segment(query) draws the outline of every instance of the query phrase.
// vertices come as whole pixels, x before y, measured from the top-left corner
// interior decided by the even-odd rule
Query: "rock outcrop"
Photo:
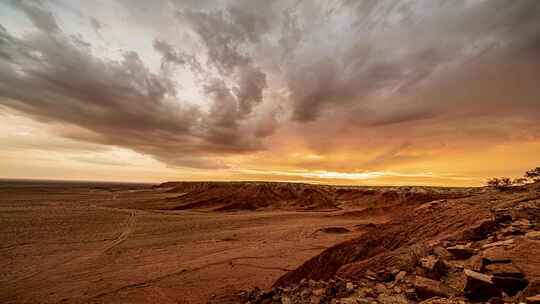
[[[242,301],[252,303],[455,303],[540,303],[540,241],[537,236],[540,232],[540,192],[537,185],[531,185],[518,192],[501,194],[488,192],[468,198],[445,200],[441,203],[420,205],[413,211],[386,224],[369,227],[362,237],[336,245],[306,262],[297,269],[282,276],[270,291],[248,291],[242,295]]]

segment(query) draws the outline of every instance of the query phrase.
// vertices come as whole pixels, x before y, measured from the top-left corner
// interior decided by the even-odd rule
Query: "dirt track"
[[[63,301],[69,303],[204,303],[225,294],[254,287],[269,287],[278,277],[302,264],[306,260],[333,244],[362,234],[353,227],[361,223],[385,221],[384,217],[375,217],[365,220],[335,216],[330,212],[267,211],[255,212],[244,211],[225,213],[194,211],[168,211],[134,210],[125,207],[162,196],[145,186],[123,187],[112,189],[89,186],[52,185],[29,187],[22,187],[4,184],[0,190],[3,194],[0,198],[0,266],[3,270],[0,280],[0,303],[54,303]],[[327,227],[345,227],[353,232],[343,234],[331,234],[317,231]]]

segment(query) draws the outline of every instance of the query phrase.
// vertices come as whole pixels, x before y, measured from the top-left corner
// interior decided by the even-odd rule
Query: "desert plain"
[[[209,208],[178,210],[163,210],[174,205],[174,198],[180,194],[169,187],[157,188],[147,184],[121,184],[20,181],[0,183],[0,265],[2,269],[0,299],[1,303],[81,303],[204,303],[229,293],[255,287],[270,287],[277,278],[333,244],[358,236],[361,232],[354,226],[364,223],[386,222],[386,215],[377,215],[362,219],[344,216],[342,209],[306,210],[285,210],[271,206],[258,210],[213,211]],[[339,231],[323,231],[331,226],[349,230]]]

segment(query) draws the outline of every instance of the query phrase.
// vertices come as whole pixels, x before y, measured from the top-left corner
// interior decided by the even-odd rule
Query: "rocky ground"
[[[271,290],[252,289],[226,299],[220,299],[224,303],[389,303],[540,303],[540,183],[503,192],[490,191],[467,198],[438,200],[420,205],[411,213],[382,225],[372,227],[361,237],[332,247],[277,280]]]
[[[514,303],[537,303],[540,290],[540,184],[534,184],[502,192],[481,188],[384,187],[339,187],[303,184],[246,182],[226,183],[215,182],[167,183],[155,186],[133,184],[0,182],[0,195],[0,303],[373,303],[467,303],[471,302]]]

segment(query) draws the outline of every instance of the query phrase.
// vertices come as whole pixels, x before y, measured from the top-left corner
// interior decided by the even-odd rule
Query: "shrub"
[[[501,191],[509,189],[512,185],[512,181],[510,178],[506,177],[501,177],[503,178],[492,178],[487,181],[487,186]]]
[[[512,182],[513,185],[518,186],[522,186],[526,184],[528,180],[527,178],[515,178]]]
[[[535,169],[532,169],[526,172],[525,174],[525,178],[534,182],[536,182],[540,181],[540,167],[536,167]]]

